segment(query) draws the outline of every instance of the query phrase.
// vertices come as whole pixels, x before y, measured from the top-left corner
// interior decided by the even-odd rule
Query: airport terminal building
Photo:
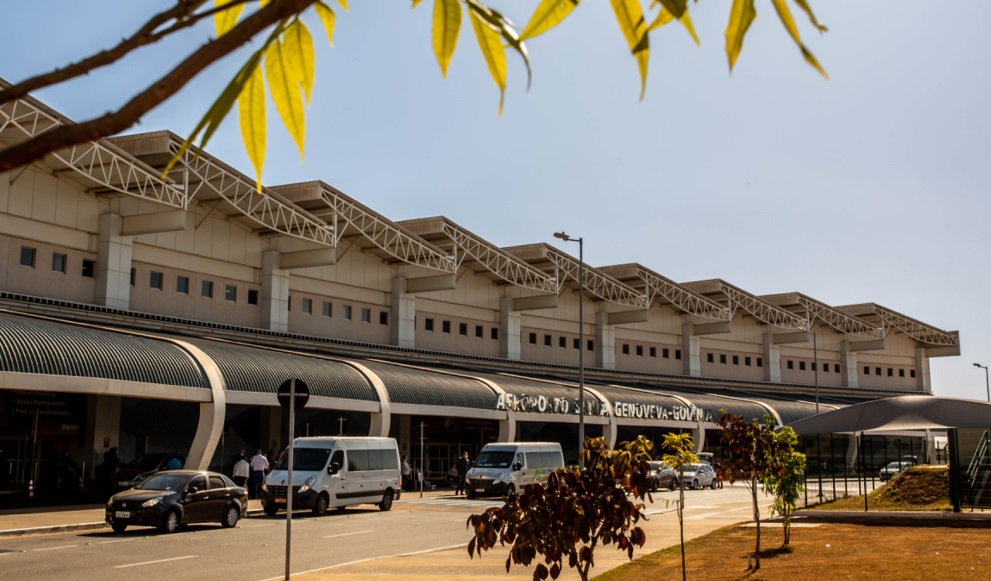
[[[50,154],[43,161],[0,175],[0,464],[10,485],[51,480],[54,462],[68,455],[86,479],[94,478],[108,448],[117,447],[122,461],[150,452],[179,452],[188,467],[230,469],[230,457],[240,449],[282,450],[287,440],[286,418],[274,394],[290,377],[305,381],[312,397],[297,417],[296,435],[391,435],[414,461],[424,460],[428,476],[442,474],[462,449],[475,454],[487,441],[561,441],[566,457],[578,454],[578,413],[584,413],[587,436],[606,436],[612,444],[641,435],[656,439],[671,431],[691,431],[700,449],[716,449],[720,409],[752,418],[769,414],[786,424],[824,409],[891,395],[931,394],[929,359],[960,354],[959,336],[875,303],[830,305],[795,291],[759,297],[722,279],[676,282],[643,264],[587,265],[574,256],[577,244],[536,242],[499,248],[465,225],[443,216],[394,220],[320,181],[256,188],[254,180],[204,151],[185,151],[163,179],[162,172],[184,140],[168,130],[110,138]],[[0,104],[0,148],[70,121],[34,98]],[[584,411],[578,407],[580,368],[584,369]]]

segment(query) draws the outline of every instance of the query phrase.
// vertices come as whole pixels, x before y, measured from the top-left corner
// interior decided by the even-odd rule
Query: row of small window
[[[452,330],[452,323],[448,320],[441,320],[441,333],[451,334]],[[424,323],[424,330],[430,332],[435,331],[435,322],[433,318],[425,318]],[[459,323],[458,328],[458,334],[461,336],[468,336],[469,325],[466,323]],[[484,327],[481,325],[474,325],[474,334],[476,338],[484,338]],[[490,338],[497,341],[499,337],[499,329],[493,326],[490,330]]]
[[[757,367],[763,367],[763,361],[762,357],[753,358],[750,356],[743,356],[743,366],[751,366],[754,361]],[[732,355],[731,360],[733,365],[740,365],[740,355]],[[727,354],[719,354],[719,364],[727,364]],[[707,353],[707,363],[714,363],[714,353]],[[790,370],[792,361],[788,361],[789,367]],[[804,362],[801,362],[803,366],[802,369],[804,369]]]
[[[886,377],[895,377],[895,369],[890,367],[886,369]],[[882,367],[875,367],[874,369],[875,375],[880,376],[882,375]],[[870,366],[863,366],[863,375],[870,375]],[[898,370],[898,377],[905,378],[905,369],[900,368]],[[916,373],[914,369],[909,369],[909,375],[912,379],[916,377]]]
[[[640,357],[644,356],[644,349],[642,345],[635,345],[634,351],[636,356]],[[671,351],[669,348],[661,348],[661,358],[670,359]],[[649,353],[649,357],[656,358],[658,353],[657,348],[658,347],[650,346],[647,352]],[[630,355],[631,351],[629,344],[623,344],[621,350],[623,355]],[[679,349],[674,349],[674,359],[678,360],[682,360],[682,351]]]
[[[305,314],[313,314],[313,300],[309,298],[303,298],[301,301],[301,312]],[[353,306],[346,303],[341,306],[341,318],[345,320],[351,320],[353,316]],[[321,314],[325,317],[333,317],[333,303],[323,300]],[[360,320],[364,323],[371,323],[371,309],[363,306],[360,310]],[[389,325],[389,313],[385,311],[379,311],[379,324],[384,325]],[[289,310],[292,310],[292,298],[290,295],[289,300]]]
[[[538,345],[538,334],[534,332],[530,332],[528,337],[529,343],[533,345]],[[543,346],[552,347],[553,339],[552,335],[546,334],[543,337]],[[558,336],[558,348],[567,348],[567,338],[563,336]],[[586,351],[594,351],[594,340],[587,340],[586,345]],[[572,338],[572,349],[579,349],[580,342],[578,338]]]
[[[35,248],[22,246],[20,252],[20,265],[31,268],[35,268],[36,264],[37,252]],[[52,257],[52,271],[63,273],[67,272],[68,259],[67,255],[61,253],[53,252]],[[90,278],[95,278],[95,261],[90,259],[83,259],[82,264],[81,275]]]
[[[795,369],[795,362],[792,360],[787,360],[786,365],[787,369],[791,370]],[[798,368],[801,372],[806,370],[806,361],[798,361]],[[830,370],[830,363],[822,363],[822,371],[828,373]],[[840,365],[836,363],[832,364],[835,373],[840,373]],[[809,363],[811,371],[816,371],[817,367],[814,361]]]
[[[165,277],[163,272],[149,271],[149,287],[156,290],[163,290]],[[176,293],[183,294],[189,295],[190,291],[190,277],[180,275],[176,277]],[[214,281],[204,280],[201,283],[200,296],[207,298],[213,298],[214,294]],[[231,284],[226,284],[224,291],[224,299],[231,302],[237,302],[238,286]],[[249,289],[247,299],[249,305],[258,305],[258,289]],[[130,282],[131,286],[135,286],[136,276],[136,269],[132,268],[130,272]]]

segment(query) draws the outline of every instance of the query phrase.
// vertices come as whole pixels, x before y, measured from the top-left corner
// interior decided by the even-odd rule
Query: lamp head
[[[560,232],[555,232],[553,235],[554,237],[565,241],[569,241],[570,240],[570,236],[564,232],[562,231]]]
[[[976,367],[983,368],[986,366],[984,366],[979,363],[975,363],[977,362],[973,363],[973,365]]]

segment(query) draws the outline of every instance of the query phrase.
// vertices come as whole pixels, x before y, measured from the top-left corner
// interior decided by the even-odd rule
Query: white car
[[[888,464],[879,471],[879,479],[883,482],[889,480],[906,469],[914,465],[914,462],[904,461],[893,461]]]
[[[716,475],[712,466],[706,463],[699,463],[697,464],[688,464],[684,466],[683,476],[686,488],[700,489],[705,487],[716,488]]]

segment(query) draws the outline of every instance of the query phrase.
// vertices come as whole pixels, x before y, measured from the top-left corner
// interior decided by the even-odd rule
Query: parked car
[[[158,472],[166,469],[166,465],[170,457],[175,456],[173,453],[149,453],[139,455],[130,462],[120,466],[114,477],[113,481],[119,488],[130,488],[140,483],[152,475]]]
[[[130,525],[140,525],[160,527],[166,533],[173,532],[183,525],[201,522],[216,522],[227,528],[233,527],[246,514],[248,503],[247,489],[236,485],[225,475],[213,472],[188,470],[162,471],[148,478],[133,488],[113,495],[106,504],[105,519],[115,532],[122,532]]]
[[[706,463],[700,463],[696,464],[689,464],[684,466],[684,479],[686,488],[690,488],[699,489],[705,487],[716,488],[716,475],[712,466]]]
[[[677,476],[673,469],[662,461],[649,461],[650,471],[648,475],[649,488],[652,492],[656,492],[661,488],[666,488],[670,490],[675,490],[677,486]]]
[[[906,469],[914,465],[914,462],[904,461],[894,461],[879,470],[879,479],[883,482],[889,480]]]
[[[704,452],[699,452],[697,455],[700,463],[705,463],[710,465],[710,466],[714,465],[714,456],[712,453]]]

